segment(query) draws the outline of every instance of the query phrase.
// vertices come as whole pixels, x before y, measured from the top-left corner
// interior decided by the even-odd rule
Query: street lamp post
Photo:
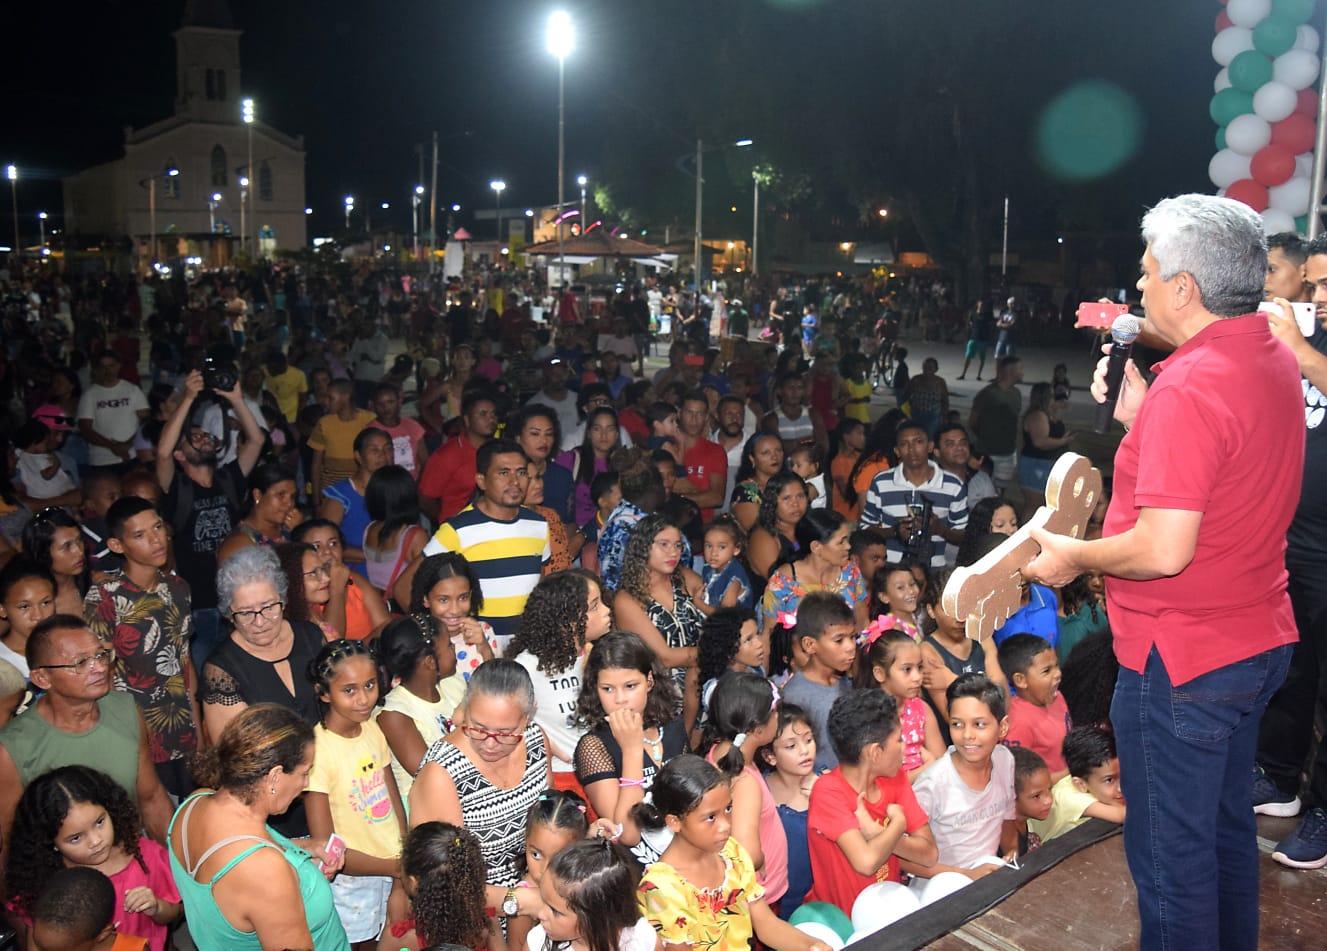
[[[696,141],[695,173],[696,179],[695,236],[694,243],[695,267],[695,288],[698,302],[701,289],[702,245],[703,171],[703,155],[706,150],[702,141],[699,137]],[[746,148],[753,146],[753,139],[744,138],[733,142],[731,147]],[[726,148],[726,145],[711,149],[716,150]]]
[[[581,200],[580,203],[580,225],[582,236],[585,232],[587,217],[587,200],[586,202],[588,180],[586,175],[578,175],[577,182],[580,187]]]
[[[239,180],[241,201],[240,205],[241,223],[241,234],[240,249],[242,253],[245,251],[246,233],[246,218],[248,203],[250,180],[248,176],[242,176]]]
[[[211,235],[216,233],[215,209],[222,199],[220,192],[213,192],[209,199],[209,231]]]
[[[421,184],[415,186],[414,192],[412,198],[412,221],[413,243],[413,260],[418,260],[420,252],[419,239],[419,208],[425,191],[424,186]]]
[[[750,269],[753,277],[758,276],[758,248],[759,226],[759,200],[760,182],[758,170],[753,170],[752,174],[753,182],[753,231]]]
[[[39,255],[44,251],[46,243],[45,240],[45,222],[49,215],[44,211],[39,211],[37,217],[39,224],[39,246],[38,251]]]
[[[251,179],[253,175],[253,127],[256,117],[255,104],[253,98],[243,98],[242,103],[242,119],[247,129],[247,162],[246,171]],[[241,234],[241,246],[243,250],[248,237],[242,223]],[[249,218],[253,218],[253,209],[250,203],[249,211]],[[245,200],[252,203],[252,193],[250,192]]]
[[[154,174],[147,179],[149,195],[150,238],[151,246],[149,257],[149,265],[155,264],[157,257],[157,242],[155,188],[155,183],[158,176]],[[170,167],[165,170],[164,176],[169,177],[175,177],[179,175],[179,169]]]
[[[21,258],[21,245],[19,237],[19,230],[16,191],[16,184],[18,177],[18,170],[15,164],[9,164],[6,169],[6,173],[11,186],[11,197],[14,233],[14,242],[13,253]]]
[[[354,208],[355,200],[353,196],[347,195],[344,200],[345,216],[345,226],[347,231],[349,231],[351,214]]]
[[[497,229],[495,255],[495,266],[498,262],[500,255],[496,249],[500,249],[502,242],[501,223],[501,201],[500,196],[503,190],[507,187],[505,181],[501,180],[494,180],[489,183],[490,187],[495,193],[495,216]]]
[[[563,243],[563,225],[562,216],[564,200],[565,150],[565,114],[564,73],[565,59],[575,47],[575,35],[570,16],[566,11],[559,10],[553,12],[548,19],[546,31],[547,48],[558,60],[558,119],[557,212],[556,222],[558,245],[558,277],[560,291],[565,283],[565,265]]]

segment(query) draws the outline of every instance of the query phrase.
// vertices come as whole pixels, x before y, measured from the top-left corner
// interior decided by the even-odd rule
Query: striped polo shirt
[[[549,529],[544,517],[522,506],[514,519],[506,521],[492,518],[470,504],[457,514],[444,522],[422,551],[425,556],[455,551],[466,558],[479,581],[483,597],[483,609],[478,617],[492,626],[500,646],[504,648],[514,634],[529,594],[539,581],[543,567],[550,558]]]
[[[888,562],[901,562],[907,549],[893,530],[908,514],[908,503],[914,492],[930,501],[933,513],[952,529],[961,530],[966,527],[968,516],[966,485],[956,476],[944,470],[934,462],[930,462],[931,477],[920,485],[914,485],[905,477],[902,464],[875,476],[866,495],[860,519],[860,526],[881,526],[886,529]],[[933,535],[931,556],[927,567],[938,569],[946,566],[945,542],[942,536]]]

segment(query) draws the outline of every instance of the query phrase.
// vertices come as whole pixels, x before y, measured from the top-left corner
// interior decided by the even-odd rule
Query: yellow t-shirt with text
[[[320,724],[315,727],[315,755],[307,790],[327,794],[335,832],[345,840],[347,847],[377,858],[394,858],[400,855],[402,848],[401,824],[388,791],[387,781],[391,773],[391,755],[385,736],[374,720],[363,723],[358,737],[349,738],[333,733]]]

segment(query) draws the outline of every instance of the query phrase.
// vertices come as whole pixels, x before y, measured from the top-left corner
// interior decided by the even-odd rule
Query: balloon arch
[[[1224,8],[1217,16],[1212,55],[1220,67],[1209,113],[1218,126],[1215,154],[1209,165],[1209,177],[1221,194],[1242,201],[1261,214],[1268,234],[1291,231],[1307,234],[1311,200],[1313,155],[1319,102],[1315,87],[1321,64],[1319,31],[1308,23],[1317,8],[1316,0],[1221,0]]]

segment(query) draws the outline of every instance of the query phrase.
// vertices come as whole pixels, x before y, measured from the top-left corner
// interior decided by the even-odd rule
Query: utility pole
[[[696,141],[696,177],[695,220],[694,252],[695,262],[694,267],[696,302],[698,307],[701,289],[702,255],[702,214],[703,192],[703,143],[699,137]]]
[[[753,170],[753,228],[751,262],[751,275],[754,277],[758,275],[758,248],[759,226],[759,201],[760,183],[758,171]]]
[[[430,255],[429,269],[431,274],[436,259],[437,237],[436,223],[437,209],[438,142],[438,135],[436,129],[432,136],[432,173],[430,197],[429,222],[429,237],[428,248]]]

